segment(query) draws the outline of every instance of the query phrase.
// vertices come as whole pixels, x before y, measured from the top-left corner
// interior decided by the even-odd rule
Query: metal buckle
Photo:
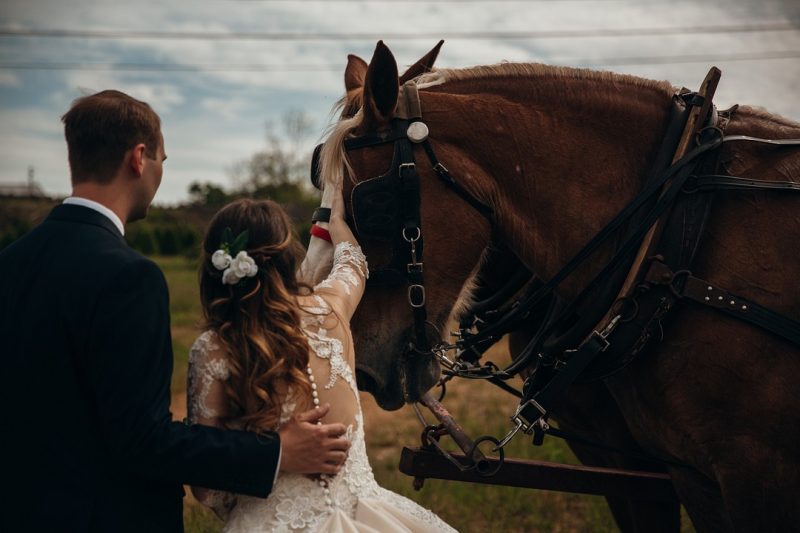
[[[493,450],[496,451],[502,448],[521,430],[526,434],[531,434],[536,426],[540,427],[543,431],[547,431],[551,427],[544,419],[548,412],[534,399],[530,399],[525,402],[520,404],[511,419],[515,423],[515,427],[507,434]],[[540,415],[535,421],[528,423],[523,419],[521,412],[530,404],[539,411]]]
[[[528,399],[525,403],[521,403],[518,407],[515,413],[512,417],[512,421],[522,420],[521,413],[527,406],[531,405],[537,409],[540,413],[540,417],[532,423],[528,424],[523,424],[523,426],[526,426],[524,430],[525,433],[532,431],[532,427],[548,413],[535,399]]]
[[[602,343],[602,347],[600,348],[600,352],[605,352],[608,348],[610,346],[610,342],[601,334],[594,330],[592,336]],[[572,350],[575,351],[577,350]]]
[[[604,329],[600,333],[596,330],[593,331],[592,336],[602,342],[602,347],[600,351],[605,352],[611,344],[607,339],[608,337],[613,331],[615,329],[621,318],[621,315],[618,314],[612,319]]]
[[[409,285],[407,294],[409,303],[412,308],[420,308],[425,306],[426,301],[426,297],[425,286],[417,284]],[[415,301],[414,294],[416,293],[419,297],[419,301]]]
[[[414,162],[411,162],[407,163],[401,163],[398,167],[398,172],[401,178],[403,175],[403,170],[405,169],[409,169],[413,171],[415,171],[415,166],[416,166]]]

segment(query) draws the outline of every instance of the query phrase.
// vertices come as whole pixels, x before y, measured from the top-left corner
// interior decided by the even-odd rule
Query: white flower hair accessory
[[[220,248],[213,253],[211,260],[213,266],[218,270],[223,271],[222,279],[222,283],[226,285],[236,285],[246,277],[252,277],[256,275],[259,269],[253,258],[249,256],[244,248],[246,247],[249,236],[248,230],[244,230],[234,240],[232,230],[227,226],[223,233]]]

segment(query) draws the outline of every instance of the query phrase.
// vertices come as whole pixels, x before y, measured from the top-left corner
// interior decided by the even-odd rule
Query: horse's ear
[[[357,56],[350,54],[348,60],[344,76],[346,92],[345,97],[345,104],[342,110],[342,117],[352,117],[361,108],[362,104],[363,87],[368,66],[364,60]]]
[[[371,120],[377,122],[384,122],[393,116],[397,101],[399,90],[398,74],[396,60],[388,48],[384,45],[383,41],[379,41],[369,65],[366,73],[363,93],[364,103],[363,108],[366,120]]]
[[[436,59],[445,40],[440,40],[438,44],[424,56],[414,64],[409,67],[404,74],[400,77],[399,84],[402,85],[406,82],[420,75],[428,72],[432,69]]]
[[[345,86],[347,93],[349,93],[354,90],[359,90],[363,87],[368,66],[366,62],[358,56],[350,54],[348,58],[347,66],[345,71],[344,78]]]

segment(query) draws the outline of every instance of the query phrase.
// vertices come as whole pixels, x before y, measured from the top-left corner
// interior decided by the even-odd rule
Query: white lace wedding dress
[[[264,499],[215,491],[195,491],[201,500],[225,520],[224,532],[236,533],[318,531],[333,532],[428,532],[455,531],[434,514],[406,498],[382,488],[375,481],[366,452],[362,414],[354,374],[354,357],[349,321],[363,293],[367,269],[366,261],[358,246],[344,241],[335,248],[333,268],[328,278],[315,287],[313,294],[301,298],[302,326],[312,351],[309,364],[320,401],[331,404],[331,410],[323,422],[344,422],[351,445],[346,462],[338,475],[322,480],[281,472],[269,497]],[[223,383],[229,376],[226,355],[215,342],[215,334],[207,330],[196,340],[190,352],[188,400],[190,422],[219,426],[219,418],[227,413]],[[309,398],[296,398],[289,392],[282,407],[281,425],[296,411],[307,409],[311,404]]]

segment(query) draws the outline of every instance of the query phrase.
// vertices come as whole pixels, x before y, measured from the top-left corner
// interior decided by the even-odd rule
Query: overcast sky
[[[304,110],[313,120],[313,135],[307,140],[309,152],[327,125],[331,108],[343,92],[342,75],[348,52],[369,59],[377,39],[383,38],[402,67],[414,62],[441,38],[446,40],[437,64],[442,67],[462,67],[506,61],[531,61],[618,71],[696,88],[712,64],[724,72],[715,100],[721,107],[736,103],[757,105],[800,122],[800,0],[541,0],[535,1],[423,0],[147,0],[121,2],[109,0],[2,0],[0,7],[0,183],[24,182],[32,165],[36,181],[51,195],[69,193],[69,176],[60,117],[77,96],[113,87],[149,102],[161,116],[169,160],[156,202],[169,205],[186,199],[189,183],[203,180],[229,186],[231,166],[265,146],[266,122],[278,123],[287,110]]]

